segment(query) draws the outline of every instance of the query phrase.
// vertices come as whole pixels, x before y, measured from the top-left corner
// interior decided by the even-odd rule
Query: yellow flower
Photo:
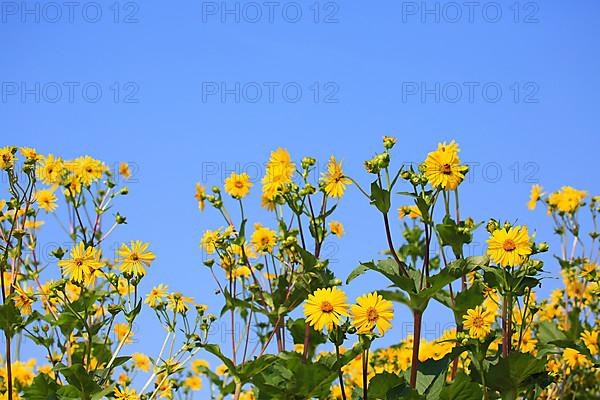
[[[77,158],[67,163],[67,167],[78,179],[83,185],[88,186],[97,181],[101,178],[103,173],[108,169],[102,162],[86,155]]]
[[[309,295],[304,308],[304,313],[307,322],[317,330],[322,330],[325,326],[329,331],[335,326],[339,326],[341,321],[341,316],[348,316],[348,309],[347,298],[344,292],[337,288],[317,289],[314,293]]]
[[[114,396],[116,400],[139,400],[139,395],[138,395],[136,390],[132,388],[125,388],[121,389],[115,388],[114,392]]]
[[[463,323],[465,328],[469,330],[469,336],[475,339],[485,338],[491,330],[491,326],[495,319],[493,315],[479,306],[476,306],[475,309],[471,309],[467,310],[467,314],[463,316]]]
[[[253,185],[248,174],[246,173],[236,174],[238,173],[233,172],[230,176],[225,179],[225,191],[231,196],[235,198],[240,199],[245,197],[250,193],[250,189]]]
[[[131,343],[132,341],[133,333],[130,329],[130,328],[129,324],[125,323],[118,323],[114,325],[114,331],[118,341],[123,341],[126,343]]]
[[[35,374],[33,369],[36,363],[36,359],[31,359],[26,362],[16,361],[12,364],[12,371],[13,379],[17,382],[23,386],[28,386],[32,384],[35,377]]]
[[[344,227],[340,222],[335,221],[331,221],[329,224],[329,228],[332,234],[334,234],[339,238],[340,238],[345,234]]]
[[[143,243],[139,240],[131,241],[129,246],[122,244],[117,253],[120,257],[115,261],[121,264],[119,266],[122,272],[127,275],[145,276],[145,267],[149,267],[151,263],[155,258],[155,255],[151,252],[147,250],[149,243]]]
[[[576,350],[571,348],[566,348],[563,352],[562,357],[564,362],[571,368],[586,367],[591,365],[591,361],[587,357]]]
[[[382,336],[392,326],[390,321],[392,320],[394,313],[391,301],[386,300],[376,292],[366,294],[357,298],[357,304],[351,306],[352,319],[352,323],[356,328],[358,333],[371,333],[375,327]]]
[[[228,373],[228,367],[223,364],[221,364],[216,368],[215,373],[219,376],[223,376]]]
[[[514,226],[507,230],[503,229],[498,229],[493,232],[487,241],[488,247],[487,254],[491,257],[493,261],[505,267],[509,267],[522,264],[528,255],[531,254],[531,246],[529,240],[528,231],[526,226]]]
[[[201,248],[205,250],[208,254],[212,254],[215,252],[218,242],[220,239],[220,230],[206,230],[203,235],[201,239]]]
[[[128,163],[124,162],[120,162],[119,165],[118,171],[120,175],[127,179],[127,178],[131,177],[131,171]]]
[[[35,300],[32,288],[25,288],[18,284],[15,285],[15,290],[13,294],[13,300],[16,307],[20,310],[22,315],[30,315],[32,312],[32,305]]]
[[[340,198],[342,197],[346,189],[346,185],[351,184],[351,180],[347,178],[344,174],[342,170],[342,162],[337,162],[334,156],[331,157],[327,165],[327,172],[323,174],[322,181],[324,185],[324,189],[326,194],[331,197]]]
[[[591,354],[595,356],[598,355],[599,349],[598,345],[598,341],[599,331],[597,330],[586,330],[581,334],[581,338],[585,345],[590,351]]]
[[[191,367],[193,371],[197,374],[199,374],[203,373],[205,368],[209,368],[209,364],[206,360],[200,359],[196,359],[191,363]]]
[[[39,190],[35,193],[35,200],[37,203],[39,208],[44,210],[48,213],[53,212],[57,207],[57,198],[55,195],[53,190],[49,189],[45,189]]]
[[[251,275],[251,271],[249,267],[245,266],[241,266],[232,270],[232,273],[228,273],[227,276],[228,279],[246,278],[250,276]]]
[[[35,161],[39,160],[41,156],[38,154],[35,148],[27,147],[21,147],[19,150],[22,155],[29,160],[31,160]]]
[[[187,312],[189,308],[189,304],[193,303],[193,299],[189,297],[183,296],[181,293],[175,292],[168,295],[167,300],[167,308],[174,311],[178,313],[183,313]]]
[[[202,380],[197,376],[189,376],[184,380],[183,385],[184,383],[184,388],[186,388],[193,391],[198,391],[202,389]]]
[[[50,154],[47,156],[42,156],[40,164],[36,169],[36,175],[37,179],[48,185],[59,184],[61,180],[65,166],[61,158],[57,158]]]
[[[264,197],[269,200],[273,199],[284,186],[292,181],[292,177],[295,171],[295,164],[291,161],[291,157],[287,150],[279,148],[272,152],[266,166],[266,173],[262,180],[263,188],[262,188]]]
[[[529,210],[534,210],[535,208],[537,203],[543,195],[542,191],[543,189],[540,185],[536,184],[534,184],[531,189],[530,196],[530,198],[527,206]]]
[[[429,153],[424,161],[425,169],[425,175],[433,187],[448,190],[455,190],[464,178],[464,173],[468,170],[467,166],[460,165],[460,159],[458,155],[458,145],[453,141],[449,144],[441,143],[436,150]]]
[[[409,218],[414,219],[421,217],[421,213],[419,209],[416,205],[413,205],[409,206],[405,205],[398,208],[398,215],[400,219],[404,219],[403,218],[408,216]]]
[[[251,241],[256,251],[262,253],[266,253],[271,252],[273,248],[276,244],[276,232],[259,224],[254,225],[255,230],[251,236]]]
[[[0,168],[4,170],[7,170],[13,167],[16,160],[16,158],[14,155],[14,148],[11,146],[6,146],[2,148],[0,148]]]
[[[145,303],[149,305],[149,306],[153,308],[157,306],[162,303],[167,294],[168,287],[164,284],[159,284],[151,289],[150,293],[147,293]]]
[[[71,249],[70,258],[68,259],[58,261],[58,265],[63,268],[63,272],[66,276],[66,277],[74,282],[81,283],[85,280],[87,282],[95,277],[97,271],[103,266],[103,262],[100,261],[100,256],[99,251],[92,247],[85,247],[84,243],[82,242]]]
[[[196,183],[195,188],[195,198],[198,202],[198,206],[201,212],[204,211],[205,205],[206,196],[206,192],[204,187],[201,183]]]
[[[587,191],[581,191],[569,186],[564,186],[558,191],[550,194],[548,198],[548,202],[551,209],[556,209],[561,212],[568,213],[574,212],[581,206],[583,201],[587,195]]]
[[[149,372],[150,370],[152,365],[150,359],[147,355],[140,353],[133,353],[132,356],[133,363],[134,367],[144,372]]]

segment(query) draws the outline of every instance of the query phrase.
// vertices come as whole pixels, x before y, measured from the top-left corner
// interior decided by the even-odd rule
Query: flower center
[[[472,325],[477,328],[482,328],[484,325],[484,321],[482,317],[480,316],[478,316],[474,318],[472,322]]]
[[[130,255],[130,259],[133,261],[138,261],[139,259],[139,257],[137,253],[133,253]]]
[[[370,307],[367,312],[367,319],[371,322],[373,322],[377,320],[378,318],[378,314],[377,310],[373,307]]]
[[[452,172],[451,165],[446,163],[441,166],[441,172],[446,175],[450,175]]]
[[[333,305],[328,301],[323,301],[321,304],[321,311],[327,313],[331,313],[333,310]]]
[[[516,249],[516,245],[514,241],[511,239],[506,239],[503,243],[503,249],[508,252],[514,251]]]
[[[75,265],[79,267],[83,265],[83,260],[79,258],[78,258],[74,260]]]
[[[235,182],[234,186],[239,189],[243,188],[244,185],[242,181],[235,181]]]

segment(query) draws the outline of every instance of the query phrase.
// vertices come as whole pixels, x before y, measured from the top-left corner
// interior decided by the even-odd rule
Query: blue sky
[[[367,183],[361,162],[380,149],[381,135],[396,135],[400,140],[394,151],[396,162],[420,162],[438,141],[455,139],[461,144],[463,160],[473,166],[462,190],[462,213],[478,220],[494,217],[519,221],[543,232],[544,240],[552,241],[550,223],[542,210],[532,214],[524,208],[531,184],[537,182],[551,190],[566,184],[599,193],[598,180],[592,177],[598,144],[597,120],[600,60],[598,50],[600,2],[590,1],[566,2],[547,0],[543,2],[480,2],[471,10],[461,2],[278,2],[272,9],[260,2],[182,2],[171,4],[154,2],[82,3],[72,9],[45,2],[3,3],[0,27],[2,42],[0,122],[4,144],[28,145],[69,158],[86,153],[112,164],[125,160],[137,168],[128,197],[121,200],[118,209],[130,222],[115,234],[114,241],[138,239],[151,242],[157,258],[145,285],[162,282],[216,308],[221,306],[207,271],[202,268],[198,243],[203,230],[221,224],[215,212],[199,214],[193,197],[194,183],[219,184],[232,169],[255,173],[275,147],[286,147],[297,160],[307,154],[324,161],[331,153],[343,160],[347,173]],[[347,235],[336,244],[334,271],[344,279],[359,261],[374,258],[385,245],[378,215],[353,188],[341,201],[337,218],[346,224]],[[370,275],[347,289],[351,298],[384,283]],[[150,329],[137,333],[145,348],[157,348],[163,336]],[[435,309],[426,316],[426,329],[450,321],[447,313]],[[400,322],[382,343],[394,343],[402,333]],[[410,321],[407,311],[397,307],[397,321]],[[396,198],[395,207],[408,200]],[[258,196],[249,201],[257,208]],[[547,280],[548,288],[558,282]]]

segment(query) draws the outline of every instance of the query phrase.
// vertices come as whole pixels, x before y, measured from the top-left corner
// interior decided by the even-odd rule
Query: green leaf
[[[483,393],[479,384],[472,382],[470,378],[462,372],[459,372],[452,383],[443,388],[439,397],[440,400],[481,400],[483,397]]]
[[[301,318],[294,320],[290,318],[286,323],[288,330],[292,336],[294,344],[304,344],[304,340],[306,327],[305,319]],[[310,333],[309,340],[308,359],[312,359],[313,356],[318,345],[322,344],[327,342],[327,337],[321,332],[317,331],[311,326],[309,331]]]
[[[378,210],[384,214],[388,212],[391,206],[390,193],[388,190],[382,189],[379,185],[378,181],[374,181],[371,185],[371,204],[375,205]]]
[[[14,302],[9,300],[6,304],[0,305],[0,328],[5,332],[11,337],[15,335],[20,327],[22,327],[23,323],[23,319],[21,315],[20,310],[15,306]]]
[[[32,400],[58,400],[57,393],[59,385],[46,374],[40,374],[35,377],[31,385],[24,389],[24,398]]]
[[[396,387],[406,384],[404,378],[392,373],[387,372],[383,372],[375,375],[369,382],[369,397],[375,399],[386,399],[388,391]]]
[[[486,380],[487,386],[502,393],[507,392],[518,393],[520,389],[524,387],[526,382],[536,375],[542,376],[546,374],[546,362],[545,358],[539,359],[528,353],[513,352],[506,358],[500,358],[497,364],[491,365],[486,373]]]
[[[89,398],[92,394],[101,390],[101,389],[90,374],[87,372],[81,364],[74,364],[73,366],[60,368],[60,373],[66,378],[67,382],[79,392],[83,398]],[[69,390],[69,397],[71,394],[72,390]]]

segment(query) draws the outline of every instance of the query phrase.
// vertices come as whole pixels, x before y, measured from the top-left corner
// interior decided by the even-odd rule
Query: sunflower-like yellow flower
[[[15,290],[13,294],[13,300],[16,307],[20,310],[22,315],[30,315],[32,312],[32,305],[35,300],[34,294],[32,288],[24,287],[18,284],[15,285]]]
[[[589,349],[591,354],[595,356],[599,354],[599,346],[598,339],[600,331],[596,329],[592,330],[586,330],[581,333],[581,338],[586,347]]]
[[[44,210],[47,213],[53,212],[57,207],[57,198],[55,195],[53,190],[49,189],[38,190],[35,194],[35,200],[39,208]]]
[[[262,253],[267,253],[271,252],[276,244],[276,232],[270,229],[259,224],[255,224],[255,229],[251,236],[251,242],[257,252]]]
[[[491,330],[491,326],[495,319],[494,315],[481,307],[482,306],[477,306],[473,309],[467,310],[467,314],[463,316],[464,329],[468,329],[470,338],[478,339],[485,338]]]
[[[49,185],[59,184],[61,180],[65,167],[63,160],[60,158],[58,158],[51,154],[41,157],[41,161],[36,170],[36,175],[37,179],[46,184]]]
[[[190,376],[186,378],[185,378],[183,382],[183,385],[186,389],[194,391],[198,391],[202,389],[202,381],[200,377],[196,376]]]
[[[151,252],[147,250],[150,243],[143,243],[139,240],[131,241],[129,246],[123,243],[116,253],[121,257],[116,260],[120,268],[123,273],[128,275],[145,276],[145,267],[149,267],[151,263],[155,259],[155,255]]]
[[[548,203],[551,209],[556,209],[561,212],[568,213],[573,213],[582,205],[583,201],[587,196],[587,191],[578,190],[570,186],[564,186],[558,191],[550,194],[548,198]]]
[[[26,159],[34,161],[38,161],[41,157],[41,155],[37,153],[36,149],[35,148],[27,147],[20,147],[19,151]]]
[[[97,181],[101,178],[103,173],[109,169],[103,164],[105,163],[86,155],[77,158],[71,161],[66,163],[67,169],[76,176],[79,182],[86,186],[88,186]]]
[[[527,228],[526,226],[515,226],[508,229],[498,229],[493,232],[487,241],[488,247],[487,254],[491,257],[493,261],[505,267],[510,267],[520,265],[532,251]]]
[[[371,333],[376,328],[381,336],[392,326],[391,323],[394,314],[392,302],[384,299],[376,292],[374,292],[358,297],[356,301],[358,303],[351,306],[352,319],[352,323],[356,328],[359,334]]]
[[[342,169],[342,162],[337,162],[334,156],[331,157],[327,165],[327,172],[323,174],[322,179],[321,179],[324,186],[324,190],[327,195],[338,199],[342,197],[346,189],[346,186],[352,183],[350,179],[345,176]]]
[[[129,164],[126,162],[120,162],[118,167],[118,171],[120,175],[126,179],[130,178],[132,174],[131,171]]]
[[[88,282],[94,278],[97,272],[104,264],[100,259],[100,252],[96,249],[92,247],[85,247],[84,243],[82,242],[73,247],[70,252],[70,258],[58,261],[58,265],[62,268],[66,278],[74,282],[81,283],[85,281]]]
[[[168,295],[167,300],[167,308],[178,313],[183,313],[187,312],[189,308],[189,304],[193,303],[193,299],[182,294],[178,292],[175,292]]]
[[[146,355],[142,353],[133,353],[132,356],[133,366],[143,372],[149,372],[152,366],[152,364],[150,358]]]
[[[7,146],[0,148],[0,169],[7,170],[13,167],[16,160],[16,158],[14,155],[14,148],[11,146]]]
[[[209,362],[203,359],[197,359],[191,362],[191,369],[192,369],[194,373],[199,374],[204,373],[206,368],[207,370],[209,367]]]
[[[313,293],[309,295],[304,307],[304,313],[307,322],[317,330],[321,330],[326,327],[329,331],[335,326],[339,326],[343,316],[348,316],[348,307],[346,294],[340,289],[333,287],[334,288],[318,289]]]
[[[345,233],[343,224],[337,221],[331,221],[329,224],[329,228],[332,234],[334,234],[339,238],[341,238]]]
[[[279,148],[272,152],[266,166],[265,176],[263,177],[261,182],[263,186],[263,196],[268,200],[273,199],[281,189],[283,189],[286,184],[291,183],[295,170],[295,164],[291,161],[291,157],[287,149]]]
[[[574,369],[580,367],[587,367],[591,365],[591,361],[587,357],[576,350],[571,348],[565,348],[562,355],[563,360],[569,367]]]
[[[538,185],[539,184],[534,184],[531,189],[530,196],[527,206],[529,210],[534,210],[536,207],[537,202],[540,200],[544,193],[542,193],[543,189],[542,186]]]
[[[421,213],[419,209],[416,205],[412,205],[410,206],[406,205],[398,208],[398,215],[400,219],[404,219],[402,218],[407,217],[414,219],[421,217]]]
[[[248,174],[246,173],[236,174],[238,173],[233,172],[230,176],[225,179],[225,191],[231,196],[237,199],[241,199],[245,197],[250,193],[250,189],[253,185]]]
[[[198,202],[198,207],[201,212],[205,210],[206,191],[203,185],[198,182],[195,186],[195,198]]]
[[[126,387],[122,389],[116,388],[115,389],[113,395],[116,400],[139,400],[139,397],[140,398],[135,389]]]
[[[464,173],[467,171],[468,167],[460,164],[460,159],[458,155],[459,149],[456,143],[453,140],[450,144],[442,143],[438,144],[438,148],[428,154],[424,162],[425,170],[424,174],[433,187],[448,190],[455,190],[464,178]]]
[[[163,302],[167,295],[168,287],[162,283],[152,288],[150,292],[146,296],[145,303],[152,307],[152,308],[156,307]]]
[[[131,343],[134,335],[128,323],[116,323],[118,324],[114,324],[114,332],[117,338],[117,341],[122,341],[127,344]]]

